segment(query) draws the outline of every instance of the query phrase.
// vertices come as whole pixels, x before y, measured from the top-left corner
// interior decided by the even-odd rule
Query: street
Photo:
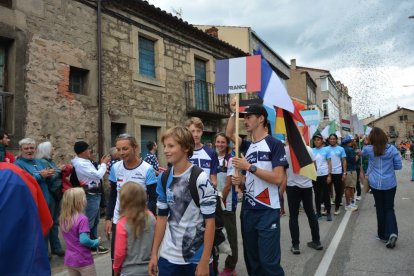
[[[324,247],[323,251],[317,251],[306,246],[307,241],[311,241],[310,231],[305,213],[301,212],[299,218],[301,237],[301,255],[293,255],[290,251],[291,243],[289,229],[289,218],[287,202],[285,202],[287,216],[281,217],[281,242],[282,258],[281,263],[286,275],[388,275],[399,276],[414,275],[414,257],[413,246],[414,238],[412,234],[412,210],[414,210],[414,182],[410,182],[411,172],[411,162],[403,159],[403,169],[396,174],[399,183],[395,200],[395,206],[399,231],[397,246],[393,249],[387,249],[383,243],[375,239],[376,231],[376,217],[373,196],[369,194],[363,194],[362,199],[359,203],[359,210],[353,213],[345,212],[342,208],[340,216],[335,216],[333,222],[327,222],[324,216],[319,222],[321,241]],[[111,275],[110,253],[103,255],[95,256],[95,263],[98,275]],[[236,269],[239,276],[247,275],[244,262],[240,230],[240,225],[238,225],[239,239],[239,261]],[[61,258],[53,256],[52,265],[52,275],[67,275]],[[221,254],[219,267],[221,271],[226,256]],[[104,246],[109,246],[107,241]]]

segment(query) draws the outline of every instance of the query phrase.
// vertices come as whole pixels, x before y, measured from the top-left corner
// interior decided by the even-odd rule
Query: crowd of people
[[[48,213],[38,215],[42,231],[32,233],[43,236],[43,242],[36,245],[37,250],[51,257],[50,253],[62,257],[70,275],[97,275],[92,254],[110,252],[102,244],[102,238],[97,234],[101,208],[106,205],[104,231],[107,238],[111,240],[112,275],[234,275],[238,260],[238,235],[236,211],[238,204],[238,193],[243,192],[240,214],[244,258],[248,275],[285,275],[281,265],[280,230],[280,218],[284,213],[284,192],[287,196],[291,242],[291,252],[296,255],[301,253],[298,217],[302,207],[308,219],[312,240],[307,242],[308,247],[315,250],[323,250],[318,226],[324,216],[329,222],[343,210],[353,212],[358,210],[357,202],[361,199],[362,183],[371,190],[375,200],[378,226],[377,237],[389,248],[394,248],[398,237],[398,229],[394,211],[394,200],[397,183],[395,171],[402,168],[401,157],[397,148],[388,144],[386,134],[380,129],[374,127],[368,137],[346,135],[340,142],[336,134],[331,134],[326,141],[318,131],[312,138],[313,148],[307,146],[308,153],[315,165],[317,177],[314,181],[293,171],[288,140],[281,141],[272,137],[265,107],[259,104],[248,105],[240,114],[244,119],[244,126],[249,136],[248,140],[235,136],[235,101],[231,105],[233,112],[228,120],[226,132],[214,135],[213,148],[202,143],[204,124],[200,118],[190,118],[184,125],[168,129],[161,137],[168,169],[161,168],[157,158],[157,143],[151,141],[145,145],[149,152],[144,158],[140,158],[140,146],[134,137],[128,134],[118,135],[113,149],[96,164],[90,145],[85,141],[77,141],[74,145],[74,157],[69,164],[56,164],[53,158],[54,148],[49,140],[38,144],[30,137],[19,141],[20,153],[16,159],[7,149],[10,140],[7,133],[0,132],[0,161],[17,165],[13,170],[34,180],[43,198],[35,199],[37,208],[47,208]],[[219,255],[222,251],[228,255],[224,261],[224,270],[218,271]],[[109,197],[105,200],[103,189],[106,173],[109,181]],[[44,261],[34,259],[30,268],[45,269]],[[235,155],[231,144],[240,144],[240,157]],[[6,185],[12,178],[0,177],[0,185]],[[65,242],[65,251],[59,238],[59,230]],[[0,174],[10,168],[1,166]]]

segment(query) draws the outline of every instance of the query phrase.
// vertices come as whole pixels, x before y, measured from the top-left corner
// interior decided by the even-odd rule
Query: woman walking
[[[365,146],[362,151],[362,156],[368,156],[369,162],[367,173],[370,187],[374,197],[376,209],[378,226],[377,233],[379,239],[386,241],[386,248],[394,248],[398,237],[398,230],[394,207],[394,200],[396,192],[397,182],[395,170],[400,170],[402,166],[401,156],[396,148],[388,143],[388,139],[384,131],[380,128],[374,127],[371,132],[368,138],[370,145]]]

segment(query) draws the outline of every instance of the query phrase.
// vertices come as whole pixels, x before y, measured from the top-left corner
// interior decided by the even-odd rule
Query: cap
[[[74,150],[76,154],[79,154],[85,151],[89,148],[89,146],[86,142],[82,141],[79,141],[74,144]]]
[[[263,115],[266,119],[268,115],[268,114],[264,106],[260,104],[251,104],[253,105],[246,106],[246,107],[243,112],[240,112],[241,115],[250,115],[248,114],[260,115],[258,116]]]
[[[341,143],[344,144],[351,142],[353,139],[354,141],[354,139],[352,135],[347,135],[342,139]]]

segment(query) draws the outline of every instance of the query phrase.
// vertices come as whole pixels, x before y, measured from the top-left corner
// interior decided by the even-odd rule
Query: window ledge
[[[163,81],[156,79],[144,76],[137,74],[135,74],[134,79],[136,81],[141,82],[155,86],[161,87],[165,87],[165,81]]]

